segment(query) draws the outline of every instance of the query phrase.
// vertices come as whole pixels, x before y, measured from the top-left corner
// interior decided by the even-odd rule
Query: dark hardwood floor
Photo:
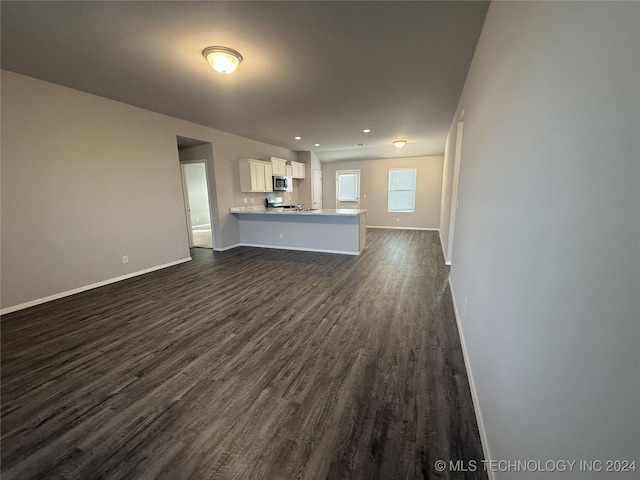
[[[1,452],[3,480],[47,478],[98,479],[367,479],[486,478],[485,472],[437,472],[435,460],[482,461],[482,452],[440,245],[436,232],[368,229],[367,248],[360,257],[239,247],[226,253],[194,248],[193,261],[4,316],[1,323]]]

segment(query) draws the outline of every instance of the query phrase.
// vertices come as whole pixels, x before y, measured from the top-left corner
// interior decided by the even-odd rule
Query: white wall
[[[640,460],[640,141],[640,3],[595,2],[493,2],[490,8],[451,129],[464,109],[464,133],[451,279],[489,453],[493,459],[522,460]],[[636,474],[574,473],[497,473],[496,478],[635,478]]]
[[[228,213],[230,207],[242,204],[237,160],[241,158],[267,158],[271,156],[295,160],[295,152],[237,136],[7,71],[2,71],[1,86],[2,101],[1,252],[1,308],[6,311],[16,306],[190,257],[176,139],[177,135],[213,143],[213,172],[208,172],[215,182],[217,217],[221,228],[215,232],[217,249],[239,244],[238,221]],[[122,264],[122,255],[129,255],[130,264]]]
[[[368,226],[376,226],[410,228],[421,228],[438,229],[439,226],[443,160],[443,156],[431,156],[368,160],[356,160],[333,162],[326,162],[322,164],[323,179],[323,208],[335,208],[336,192],[335,178],[337,170],[359,169],[361,174],[360,197],[360,208],[368,209],[366,221]],[[388,212],[388,173],[390,168],[405,168],[412,167],[417,168],[416,210],[412,213]]]

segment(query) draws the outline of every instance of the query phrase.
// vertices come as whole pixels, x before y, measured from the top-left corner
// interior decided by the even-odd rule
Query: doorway
[[[360,174],[360,170],[338,170],[336,173],[336,209],[359,209]]]
[[[209,192],[207,180],[207,169],[205,160],[197,160],[195,161],[181,162],[181,167],[185,206],[187,217],[190,248],[194,247],[207,248],[213,249],[213,236],[210,209]]]

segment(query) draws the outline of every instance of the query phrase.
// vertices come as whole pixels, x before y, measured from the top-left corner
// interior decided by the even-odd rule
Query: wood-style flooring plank
[[[318,253],[246,248],[222,252],[194,248],[193,261],[6,315],[1,319],[1,473],[4,480],[48,478],[91,479],[353,479],[486,478],[485,472],[438,472],[433,465],[437,459],[481,463],[482,451],[440,246],[436,231],[368,230],[366,250],[358,257]]]

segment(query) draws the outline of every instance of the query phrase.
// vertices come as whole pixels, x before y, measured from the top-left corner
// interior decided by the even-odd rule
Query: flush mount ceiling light
[[[295,136],[294,139],[297,140],[301,140],[302,137],[300,136]]]
[[[407,142],[406,140],[395,140],[397,141],[393,141],[392,143],[396,148],[400,148],[404,147]]]
[[[320,145],[320,143],[315,143],[314,145],[315,147],[319,147]]]
[[[213,69],[221,73],[229,74],[235,71],[240,63],[243,59],[242,55],[238,52],[230,48],[219,46],[214,46],[205,48],[202,53]]]
[[[362,132],[365,133],[369,133],[372,131],[369,129],[363,129]]]

